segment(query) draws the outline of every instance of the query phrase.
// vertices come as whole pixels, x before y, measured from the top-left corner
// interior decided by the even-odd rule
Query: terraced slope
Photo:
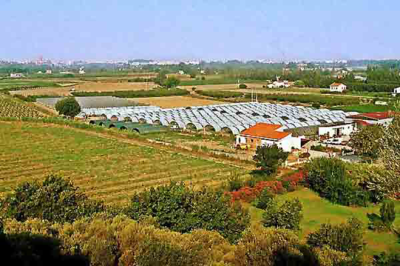
[[[10,97],[0,94],[0,117],[11,117],[20,118],[25,117],[38,118],[43,116],[42,114],[33,108]]]
[[[233,166],[163,150],[124,143],[114,139],[108,139],[88,134],[88,133],[65,127],[57,127],[50,125],[40,125],[21,122],[5,123],[0,121],[0,197],[20,182],[44,178],[46,174],[54,173],[71,178],[75,185],[79,186],[91,197],[105,200],[108,203],[115,203],[126,202],[134,192],[153,186],[167,183],[171,180],[182,180],[195,185],[216,185],[227,178],[234,171],[243,176],[248,174],[245,170]]]

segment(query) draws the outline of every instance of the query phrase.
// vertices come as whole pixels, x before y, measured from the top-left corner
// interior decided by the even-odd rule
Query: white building
[[[21,73],[11,73],[10,76],[10,78],[21,78],[25,76]]]
[[[290,85],[288,81],[286,80],[282,81],[275,81],[271,84],[270,84],[266,87],[271,88],[286,88],[290,87]]]
[[[397,87],[399,88],[395,88],[393,91],[393,94],[391,94],[395,97],[399,95],[400,95],[400,87]]]
[[[320,126],[318,130],[318,135],[321,136],[326,136],[330,138],[335,137],[350,136],[356,129],[356,127],[354,123],[335,123],[333,124],[328,124]]]
[[[334,83],[330,85],[330,91],[333,92],[345,92],[343,91],[347,90],[347,86],[341,83]]]
[[[46,74],[52,74],[52,70],[46,70]]]
[[[248,145],[251,149],[255,149],[260,146],[271,146],[275,144],[279,147],[286,152],[290,152],[294,149],[301,149],[301,138],[293,137],[291,133],[283,131],[283,127],[280,125],[275,125],[263,123],[259,123],[241,132],[236,138],[236,145]]]

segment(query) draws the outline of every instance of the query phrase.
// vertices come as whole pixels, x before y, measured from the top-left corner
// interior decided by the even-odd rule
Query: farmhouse
[[[291,133],[287,132],[283,132],[283,129],[281,125],[276,125],[263,123],[259,123],[241,132],[236,138],[236,145],[240,145],[242,144],[249,145],[250,149],[255,149],[260,146],[270,146],[275,144],[286,152],[291,152],[292,149],[301,149],[301,139],[299,138],[293,137]]]
[[[330,138],[335,137],[350,136],[350,134],[354,132],[356,129],[356,127],[354,123],[347,122],[349,123],[341,122],[337,122],[339,123],[333,123],[329,124],[321,125],[318,130],[318,135],[321,136],[325,136]]]
[[[393,90],[393,96],[395,97],[400,95],[400,87],[396,88]]]
[[[289,81],[285,80],[283,81],[276,81],[271,84],[268,85],[268,88],[286,88],[290,87]]]
[[[354,121],[360,123],[358,122],[363,121],[362,123],[365,125],[371,125],[376,124],[388,126],[392,121],[393,119],[393,113],[389,111],[387,112],[383,112],[365,113],[354,115],[348,117],[349,119],[353,119]]]
[[[21,78],[25,76],[21,73],[11,73],[10,76],[10,78]]]
[[[344,92],[347,88],[347,86],[341,83],[334,83],[330,85],[330,91],[333,92]]]

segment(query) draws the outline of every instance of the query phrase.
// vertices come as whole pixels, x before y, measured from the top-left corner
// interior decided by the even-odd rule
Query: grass
[[[258,94],[258,99],[263,101],[268,100],[286,102],[290,102],[309,103],[307,104],[316,103],[322,105],[332,106],[341,105],[350,105],[359,104],[360,100],[355,97],[339,97],[323,95],[313,94]],[[250,98],[250,94],[246,94],[246,98]]]
[[[227,78],[223,77],[225,78],[217,78],[201,80],[183,80],[180,82],[180,86],[190,86],[209,85],[213,85],[232,84],[236,84],[238,83],[238,79],[231,78]],[[263,81],[261,80],[260,80],[240,79],[240,83],[259,83]]]
[[[376,112],[385,112],[391,109],[390,108],[389,106],[374,105],[372,104],[368,104],[366,105],[351,105],[338,107],[332,108],[334,109],[346,111],[350,111],[363,113]]]
[[[364,208],[358,207],[349,207],[333,204],[326,200],[321,198],[314,192],[305,188],[303,188],[297,191],[278,196],[278,200],[281,201],[298,197],[303,205],[303,211],[304,217],[301,223],[302,232],[300,232],[300,236],[303,240],[310,232],[316,231],[324,223],[330,222],[336,224],[346,221],[349,217],[355,217],[361,220],[365,225],[366,228],[368,223],[367,213],[374,213],[379,214],[379,206],[372,205]],[[366,230],[364,238],[367,244],[366,247],[366,253],[370,255],[385,251],[394,250],[400,250],[400,244],[397,236],[392,233],[379,233],[368,230]],[[250,206],[252,217],[254,223],[260,222],[264,211]],[[396,202],[396,213],[397,217],[394,223],[396,227],[400,227],[400,202]]]
[[[22,122],[0,123],[0,195],[4,195],[21,182],[42,179],[48,174],[53,173],[68,177],[87,194],[91,197],[103,200],[107,203],[125,203],[136,192],[150,187],[168,183],[170,180],[181,181],[189,181],[194,185],[199,186],[207,184],[215,185],[228,178],[231,172],[237,171],[243,176],[247,175],[247,171],[234,166],[229,165],[178,153],[173,150],[160,149],[138,144],[127,143],[119,140],[106,138],[65,127],[46,124],[35,124]]]
[[[102,92],[74,92],[73,95],[76,96],[111,96],[123,98],[133,98],[154,97],[177,96],[181,96],[189,94],[190,93],[186,90],[176,88],[172,89],[167,89],[162,88],[158,89],[149,90],[129,91],[124,91]]]
[[[201,90],[197,90],[196,93],[199,93],[197,94],[201,95],[218,99],[228,98],[232,98],[243,97],[244,93],[239,92],[225,91],[219,91],[213,90],[207,91]]]
[[[27,81],[19,79],[15,80],[9,79],[3,79],[5,80],[0,80],[0,91],[2,92],[6,92],[11,91],[28,89],[46,87],[59,87],[61,86],[57,83],[48,81],[40,81],[42,80],[36,81]]]

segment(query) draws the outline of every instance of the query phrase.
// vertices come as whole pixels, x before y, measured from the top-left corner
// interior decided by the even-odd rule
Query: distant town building
[[[11,73],[10,76],[12,78],[20,78],[24,77],[24,74],[20,73]]]
[[[347,86],[341,83],[334,83],[330,85],[330,91],[333,92],[341,92],[341,93],[347,90]]]
[[[48,69],[50,70],[46,70],[46,74],[52,74],[52,70]]]
[[[179,75],[184,75],[186,73],[182,70],[180,70],[178,71]]]

